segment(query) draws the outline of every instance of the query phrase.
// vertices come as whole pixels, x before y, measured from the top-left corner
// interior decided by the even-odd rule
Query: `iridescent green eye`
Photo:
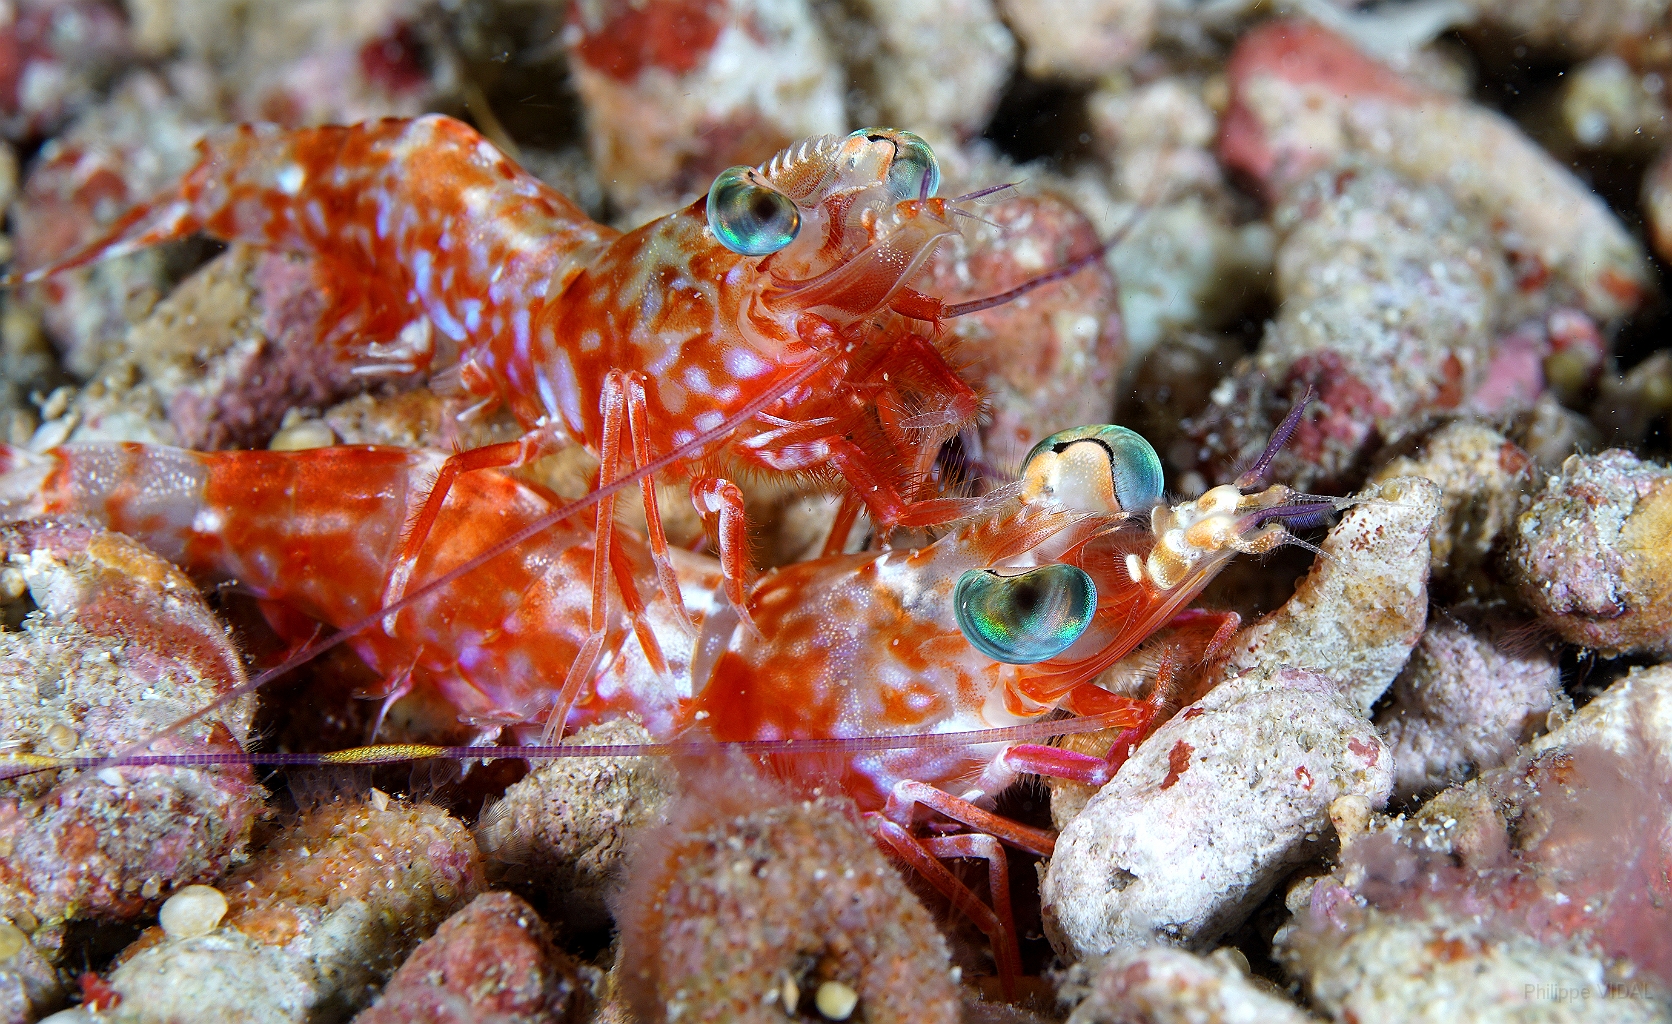
[[[921,199],[933,196],[940,184],[941,174],[933,151],[925,140],[911,132],[894,129],[890,134],[896,146],[896,152],[887,173],[887,185],[891,193],[901,200]]]
[[[1067,564],[1049,564],[1006,577],[991,569],[966,571],[956,585],[953,598],[956,619],[963,634],[976,649],[995,660],[1010,664],[1032,664],[1055,657],[1080,637],[1089,624],[1096,607],[1096,587],[1087,572]]]
[[[742,255],[765,256],[783,249],[793,241],[800,227],[800,211],[789,197],[752,179],[753,168],[740,166],[728,169],[717,176],[708,195],[706,207],[709,227],[723,246]]]
[[[1028,454],[1022,472],[1025,477],[1043,453],[1061,454],[1076,444],[1086,443],[1099,445],[1106,455],[1115,495],[1122,509],[1130,512],[1147,509],[1159,503],[1164,493],[1163,469],[1157,453],[1147,440],[1132,430],[1116,425],[1101,424],[1078,427],[1056,433],[1039,442]]]

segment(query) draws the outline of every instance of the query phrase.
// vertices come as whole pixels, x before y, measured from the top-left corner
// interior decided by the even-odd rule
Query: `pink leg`
[[[569,439],[561,426],[555,424],[534,429],[516,440],[455,453],[444,462],[423,504],[406,529],[398,556],[386,586],[383,602],[386,606],[400,599],[408,587],[419,556],[442,510],[453,483],[460,474],[485,469],[500,469],[522,466],[567,447]],[[386,622],[386,629],[393,625]]]
[[[915,806],[922,805],[1018,848],[1042,856],[1052,856],[1056,836],[1049,831],[1028,827],[981,808],[968,801],[918,781],[903,780],[895,784],[883,812],[885,817],[902,826],[910,827]]]
[[[821,557],[830,557],[844,553],[863,503],[853,494],[849,492],[843,494],[834,520],[821,552]]]
[[[611,567],[626,609],[634,624],[634,631],[651,669],[662,676],[670,670],[646,615],[644,602],[638,591],[634,578],[634,570],[624,550],[619,546],[611,544]]]
[[[1014,999],[1021,972],[1020,959],[1008,897],[1008,874],[1002,869],[1005,892],[1001,911],[987,905],[940,863],[940,856],[988,856],[990,871],[1005,858],[1001,849],[992,854],[977,844],[941,843],[938,847],[948,853],[942,854],[882,815],[870,814],[865,818],[877,840],[903,860],[946,897],[987,936],[992,946],[1002,989],[1007,999]],[[990,874],[996,895],[1002,879]],[[944,837],[948,839],[962,839],[967,837]]]
[[[592,598],[588,636],[579,650],[554,704],[543,734],[542,745],[555,744],[562,736],[568,714],[585,682],[592,677],[607,636],[607,596],[612,553],[616,494],[611,493],[597,503],[591,594]],[[620,370],[612,370],[606,375],[600,402],[603,419],[600,447],[599,488],[607,487],[617,476],[621,453],[621,436],[626,410],[626,377]]]
[[[739,488],[730,481],[719,478],[701,478],[691,484],[691,500],[706,523],[716,534],[724,585],[728,598],[747,628],[759,635],[747,608],[747,576],[750,568],[743,497]]]
[[[694,635],[697,630],[687,612],[669,552],[669,546],[661,523],[653,475],[647,475],[641,479],[641,493],[652,557],[661,591],[688,632]],[[628,424],[632,439],[634,468],[641,468],[651,463],[652,455],[650,451],[645,376],[637,371],[630,371],[625,375]]]
[[[380,701],[378,710],[369,728],[365,742],[367,746],[374,744],[389,711],[393,704],[412,691],[412,666],[408,666],[391,680],[391,685],[386,692],[377,696]]]

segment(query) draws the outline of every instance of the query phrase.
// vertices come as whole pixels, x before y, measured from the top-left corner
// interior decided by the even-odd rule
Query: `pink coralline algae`
[[[392,976],[375,1004],[353,1018],[356,1024],[583,1024],[589,996],[573,960],[554,946],[543,922],[528,904],[508,893],[485,893],[443,923],[434,935],[422,942]]]
[[[125,537],[77,524],[37,520],[0,527],[1,577],[32,596],[37,608],[19,631],[0,631],[0,707],[11,751],[52,755],[110,752],[152,736],[187,707],[203,707],[245,681],[241,658],[195,588],[178,570]],[[244,857],[252,825],[265,795],[246,768],[194,769],[115,767],[99,773],[43,774],[0,783],[0,914],[47,952],[57,951],[74,920],[131,921],[153,909],[174,888],[217,876]],[[159,751],[237,751],[249,728],[251,705],[247,699],[156,746]]]

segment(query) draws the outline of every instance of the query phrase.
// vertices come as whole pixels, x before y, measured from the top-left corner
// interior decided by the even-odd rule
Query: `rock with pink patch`
[[[845,131],[844,104],[845,77],[820,24],[805,0],[597,0],[573,4],[562,37],[586,115],[589,146],[597,172],[610,197],[636,220],[648,219],[706,192],[715,174],[733,164],[760,162],[800,138]]]
[[[1423,88],[1357,50],[1347,40],[1312,22],[1296,19],[1269,23],[1243,37],[1226,68],[1233,96],[1220,133],[1220,155],[1228,167],[1251,178],[1269,196],[1277,198],[1310,173],[1350,157],[1377,161],[1415,180],[1443,187],[1468,214],[1491,228],[1512,261],[1517,289],[1530,304],[1572,304],[1608,325],[1638,309],[1652,288],[1645,253],[1603,201],[1503,116],[1471,102]]]
[[[1351,795],[1379,807],[1392,790],[1392,762],[1378,733],[1330,679],[1299,669],[1285,669],[1269,677],[1253,674],[1227,680],[1154,732],[1060,835],[1042,887],[1045,931],[1059,954],[1071,962],[1127,946],[1166,942],[1200,950],[1241,922],[1291,867],[1319,854],[1332,830],[1329,807],[1337,798]]]
[[[0,135],[15,141],[33,140],[52,132],[81,109],[95,101],[104,84],[133,57],[122,5],[108,0],[20,0],[0,8]]]
[[[185,172],[196,159],[195,145],[219,116],[203,79],[184,72],[168,79],[145,72],[128,78],[107,100],[86,110],[68,129],[41,147],[12,210],[17,268],[25,270],[42,265],[96,237],[132,205],[150,198]],[[128,325],[146,314],[193,263],[193,251],[188,243],[157,247],[56,276],[22,291],[23,307],[41,319],[70,372],[85,379],[123,352]]]
[[[9,752],[70,756],[107,755],[155,735],[188,708],[202,708],[246,681],[241,657],[193,584],[177,570],[124,536],[77,524],[34,519],[0,528],[0,580],[12,595],[30,594],[37,608],[20,630],[0,630],[0,702]],[[29,935],[37,948],[56,954],[73,920],[130,921],[152,910],[174,888],[216,877],[242,856],[264,796],[248,768],[119,767],[99,772],[46,773],[0,782],[0,916]],[[254,698],[245,698],[152,747],[157,753],[237,752],[248,733]]]
[[[1304,490],[1349,485],[1363,470],[1362,461],[1380,444],[1411,432],[1433,416],[1458,409],[1491,378],[1496,330],[1507,296],[1510,272],[1499,248],[1440,190],[1376,167],[1362,165],[1317,173],[1296,186],[1273,216],[1282,235],[1277,254],[1277,291],[1282,303],[1251,365],[1220,384],[1207,408],[1183,426],[1198,469],[1211,479],[1228,479],[1263,447],[1272,427],[1308,387],[1316,401],[1275,468],[1276,477]]]
[[[444,922],[434,935],[422,942],[392,976],[375,1004],[354,1017],[354,1024],[401,1024],[418,1020],[434,1024],[471,1024],[487,1020],[499,1024],[579,1024],[586,1019],[588,995],[575,961],[553,945],[548,929],[531,907],[513,894],[497,892],[483,894]]]

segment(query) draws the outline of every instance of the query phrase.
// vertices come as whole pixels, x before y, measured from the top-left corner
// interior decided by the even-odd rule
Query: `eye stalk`
[[[1078,567],[1062,564],[1048,564],[1008,576],[990,568],[964,572],[953,594],[955,616],[962,633],[977,650],[996,661],[1021,665],[1042,662],[1062,653],[1082,635],[1090,623],[1097,604],[1096,586],[1089,575]]]
[[[728,250],[749,256],[766,256],[785,248],[795,239],[801,224],[801,213],[792,198],[757,180],[758,171],[747,166],[729,168],[717,176],[708,194],[706,209],[709,226],[716,237]]]
[[[1118,425],[1101,424],[1078,427],[1056,433],[1039,442],[1028,454],[1022,472],[1025,490],[1030,497],[1047,494],[1057,503],[1076,510],[1100,512],[1143,512],[1159,504],[1164,494],[1164,475],[1159,457],[1149,442],[1136,432]]]

